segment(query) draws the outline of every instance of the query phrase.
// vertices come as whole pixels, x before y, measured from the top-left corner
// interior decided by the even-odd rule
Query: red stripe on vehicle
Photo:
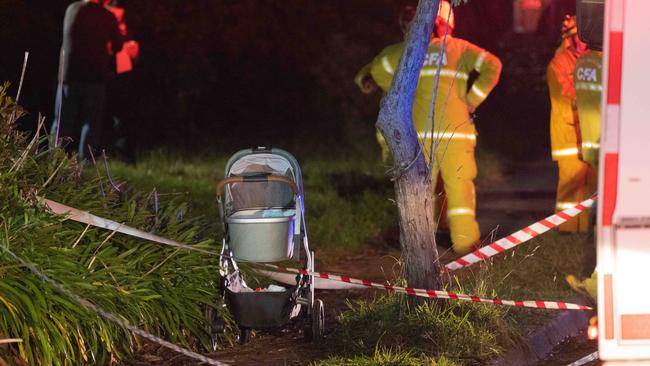
[[[613,104],[620,105],[621,85],[622,55],[623,37],[623,32],[617,32],[611,31],[609,37],[609,59],[608,74],[607,97],[608,104]]]
[[[602,205],[603,209],[602,224],[605,226],[611,226],[612,224],[614,210],[616,206],[617,194],[618,166],[618,153],[606,153],[605,155],[603,201]]]

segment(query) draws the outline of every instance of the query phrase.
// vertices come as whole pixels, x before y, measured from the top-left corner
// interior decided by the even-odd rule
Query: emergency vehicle
[[[598,356],[605,365],[650,365],[650,292],[648,286],[650,279],[650,102],[647,98],[650,85],[650,0],[577,0],[578,29],[583,40],[592,47],[603,47],[603,87],[601,106],[602,116],[599,159],[599,194],[597,216],[598,324]]]

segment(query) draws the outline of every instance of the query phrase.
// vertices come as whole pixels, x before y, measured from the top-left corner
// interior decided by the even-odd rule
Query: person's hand
[[[125,42],[123,48],[129,57],[133,60],[137,59],[139,54],[139,44],[136,40],[133,40]]]
[[[371,77],[366,77],[361,83],[361,85],[359,85],[361,92],[365,94],[369,94],[373,92],[378,89],[378,86]]]

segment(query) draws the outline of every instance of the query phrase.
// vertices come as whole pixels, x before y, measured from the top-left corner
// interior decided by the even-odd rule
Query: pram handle
[[[253,182],[257,183],[262,182],[276,182],[283,183],[289,185],[295,195],[299,193],[298,187],[294,181],[284,176],[270,175],[254,175],[252,176],[234,176],[226,178],[218,182],[217,187],[217,194],[219,195],[223,194],[223,191],[226,185],[237,183],[242,183]]]

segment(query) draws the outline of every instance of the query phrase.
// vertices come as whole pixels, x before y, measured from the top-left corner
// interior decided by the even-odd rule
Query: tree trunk
[[[433,210],[433,187],[423,154],[419,149],[417,134],[414,128],[412,117],[412,106],[420,72],[428,46],[440,0],[419,0],[415,18],[406,39],[405,46],[390,89],[382,101],[377,124],[385,139],[395,161],[395,188],[399,214],[402,253],[405,260],[408,284],[411,287],[434,289],[440,288],[440,268],[435,240]]]

